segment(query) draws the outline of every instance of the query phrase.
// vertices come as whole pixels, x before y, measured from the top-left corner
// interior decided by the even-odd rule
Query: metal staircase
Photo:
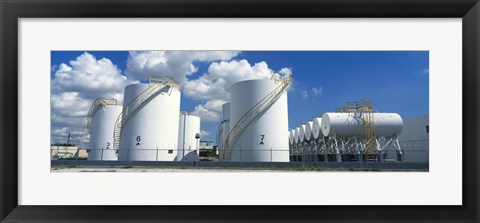
[[[377,162],[378,150],[377,138],[376,137],[374,125],[374,111],[373,111],[371,99],[363,99],[356,102],[347,102],[345,107],[336,109],[335,112],[349,113],[353,119],[358,120],[362,120],[363,135],[359,137],[361,137],[363,142],[359,145],[360,149],[363,145],[363,151],[365,155],[365,160],[368,162]]]
[[[108,105],[115,106],[117,105],[117,100],[115,99],[111,99],[97,98],[92,104],[87,114],[87,129],[90,134],[91,130],[91,125],[92,123],[93,117],[98,110],[102,107],[104,107]]]
[[[374,126],[374,114],[372,108],[372,104],[371,100],[363,100],[359,102],[359,109],[362,115],[365,145],[365,160],[368,162],[376,162],[378,153],[377,149],[376,136]]]
[[[121,113],[118,117],[115,124],[114,128],[114,132],[113,139],[114,137],[113,147],[115,151],[118,151],[120,142],[120,139],[123,127],[125,126],[127,122],[144,104],[158,95],[162,90],[167,89],[169,92],[173,88],[178,88],[179,86],[177,82],[173,78],[169,77],[163,77],[151,76],[149,82],[148,88],[141,93],[135,98],[127,105],[123,109]]]
[[[281,96],[288,88],[291,84],[292,80],[291,76],[284,76],[277,73],[273,73],[271,79],[275,78],[274,79],[276,84],[280,83],[276,88],[262,99],[243,115],[233,127],[229,134],[223,143],[220,147],[220,151],[222,151],[222,161],[230,161],[234,145],[238,140],[242,134],[257,116],[264,112],[278,100]]]

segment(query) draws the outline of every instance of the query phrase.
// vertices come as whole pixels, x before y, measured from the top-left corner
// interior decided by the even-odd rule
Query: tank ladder
[[[179,88],[178,84],[173,78],[169,77],[163,77],[151,76],[149,81],[149,85],[147,89],[142,92],[136,97],[127,105],[123,109],[117,119],[114,127],[114,131],[113,138],[114,138],[113,147],[116,152],[118,152],[120,141],[121,133],[123,128],[127,122],[144,104],[158,95],[162,90],[166,89],[170,91],[173,88]]]
[[[115,106],[117,105],[117,100],[115,99],[111,99],[97,98],[92,104],[87,114],[87,129],[90,134],[91,132],[91,126],[93,118],[93,117],[95,114],[99,109],[108,105]]]
[[[363,121],[363,125],[365,145],[365,158],[366,162],[376,162],[377,160],[378,153],[376,140],[376,136],[374,126],[374,115],[372,107],[372,103],[370,99],[365,99],[358,102],[358,107],[361,113]]]
[[[234,146],[242,134],[253,120],[259,115],[263,113],[278,100],[281,96],[288,88],[291,84],[292,80],[291,76],[284,76],[277,73],[273,73],[271,79],[275,78],[274,80],[276,84],[281,83],[273,91],[268,94],[243,115],[233,127],[228,135],[225,140],[220,149],[222,151],[222,161],[230,161]]]

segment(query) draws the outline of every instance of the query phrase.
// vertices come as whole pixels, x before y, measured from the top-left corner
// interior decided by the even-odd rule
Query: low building
[[[202,149],[205,150],[212,150],[214,149],[213,142],[214,141],[200,141],[199,149],[202,150]]]
[[[75,144],[52,144],[50,148],[51,158],[52,159],[87,159],[88,155],[87,149],[83,149],[74,145]]]
[[[213,141],[200,141],[200,146],[199,144],[200,152],[200,161],[218,161],[218,157],[216,153],[216,146],[213,146]]]

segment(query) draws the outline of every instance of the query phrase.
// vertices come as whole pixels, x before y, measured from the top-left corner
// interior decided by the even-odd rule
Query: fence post
[[[127,149],[127,158],[126,160],[128,163],[129,159],[129,153],[130,149]]]
[[[273,151],[272,146],[270,150],[271,154],[271,162],[273,162]]]
[[[104,149],[101,149],[101,159],[103,162],[103,157]]]

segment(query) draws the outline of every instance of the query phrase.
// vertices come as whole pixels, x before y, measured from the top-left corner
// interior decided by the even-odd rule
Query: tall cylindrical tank
[[[303,143],[305,140],[305,136],[306,126],[307,125],[303,124],[301,126],[300,124],[299,139],[300,143]]]
[[[299,138],[300,140],[299,134],[300,136],[300,127],[296,127],[298,128],[295,128],[294,133],[294,143],[296,144],[300,143],[300,142]]]
[[[224,143],[230,132],[230,127],[231,129],[230,122],[231,121],[224,121],[223,136],[222,144]]]
[[[231,104],[229,101],[228,103],[224,103],[222,106],[222,118],[223,120],[221,121],[229,121],[230,119],[230,110]]]
[[[91,123],[90,136],[90,143],[89,147],[88,160],[117,160],[117,156],[113,147],[113,135],[115,123],[122,110],[122,107],[117,105],[98,105],[101,106],[93,115]]]
[[[322,117],[322,124],[321,126],[323,135],[331,137],[336,135],[337,136],[355,136],[362,137],[364,134],[364,130],[363,121],[361,117],[354,117],[353,113],[324,113]],[[403,126],[402,118],[398,114],[394,113],[373,113],[373,119],[375,134],[378,137],[394,137],[398,136],[402,132]]]
[[[223,131],[224,125],[223,121],[221,122],[220,122],[217,132],[216,144],[218,148],[223,142]]]
[[[314,139],[322,139],[324,137],[322,131],[321,125],[322,121],[322,118],[314,118],[313,121],[312,131],[312,135]]]
[[[229,102],[222,105],[222,110],[223,128],[223,134],[222,132],[223,137],[221,141],[221,145],[224,143],[230,132],[230,107],[231,103]]]
[[[275,103],[262,113],[257,114],[256,118],[248,125],[233,146],[231,161],[254,162],[289,162],[288,127],[287,91],[283,91]],[[275,89],[279,87],[279,83],[274,80],[256,79],[254,80],[248,80],[235,83],[231,88],[231,98],[230,121],[232,129],[243,116],[260,101],[270,94]]]
[[[304,125],[306,125],[305,132],[305,140],[309,141],[313,139],[312,128],[313,130],[313,121],[309,121]]]
[[[200,117],[192,115],[185,112],[181,112],[179,119],[179,133],[178,140],[177,161],[198,161],[199,157],[199,137],[197,140],[196,135],[200,133],[200,121],[201,123]]]
[[[136,111],[123,125],[120,140],[119,160],[125,160],[174,161],[177,154],[177,150],[179,127],[180,99],[180,93],[178,86],[162,88],[157,94],[152,96],[139,107]],[[149,87],[149,84],[133,84],[125,87],[124,96],[124,108],[139,95]]]

